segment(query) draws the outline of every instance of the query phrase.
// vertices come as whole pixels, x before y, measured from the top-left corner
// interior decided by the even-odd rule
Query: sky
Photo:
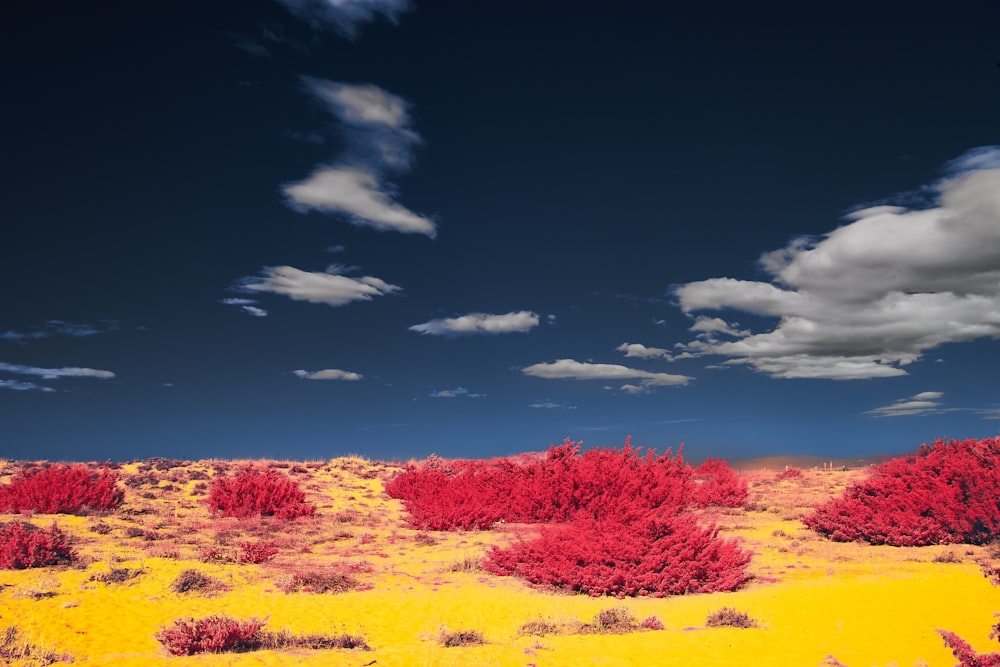
[[[390,461],[427,457],[489,457],[541,450],[568,437],[586,447],[632,444],[698,459],[804,454],[838,457],[907,452],[938,438],[994,437],[1000,421],[1000,3],[983,1],[818,3],[482,2],[447,0],[266,0],[177,2],[8,0],[0,5],[0,179],[0,458],[127,461],[152,457],[321,459],[350,453]]]

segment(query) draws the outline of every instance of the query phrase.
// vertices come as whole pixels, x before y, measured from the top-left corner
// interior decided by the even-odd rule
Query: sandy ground
[[[867,474],[864,469],[807,469],[801,478],[779,481],[776,469],[744,469],[752,492],[748,509],[705,512],[703,516],[753,552],[754,582],[737,592],[654,599],[612,599],[560,594],[533,589],[517,579],[489,575],[476,565],[487,549],[532,533],[531,526],[506,525],[492,531],[443,533],[415,531],[407,527],[401,503],[384,496],[383,483],[397,467],[352,457],[303,463],[277,462],[282,471],[298,480],[318,510],[316,516],[287,522],[214,518],[203,503],[205,478],[236,467],[237,462],[207,461],[177,465],[167,461],[137,462],[121,467],[127,500],[121,511],[103,516],[30,516],[42,528],[54,521],[74,538],[81,561],[69,567],[0,572],[0,628],[16,624],[26,642],[72,657],[75,665],[378,665],[494,665],[527,666],[722,665],[817,666],[839,664],[851,667],[928,665],[949,666],[956,662],[935,629],[955,630],[981,651],[1000,649],[989,637],[1000,593],[983,575],[977,562],[997,555],[992,549],[965,545],[903,548],[831,543],[806,529],[798,520],[802,513]],[[178,619],[219,614],[266,619],[268,629],[362,635],[373,650],[293,650],[177,657],[169,655],[153,635]],[[520,626],[537,619],[562,624],[589,623],[597,612],[624,605],[640,620],[655,614],[665,629],[617,635],[522,635]],[[351,572],[359,582],[358,590],[342,593],[283,592],[293,571]],[[255,565],[202,561],[206,548],[233,554],[239,541],[274,541],[280,551],[273,561]],[[181,571],[192,568],[217,579],[226,590],[176,593],[170,587]],[[725,606],[750,614],[759,628],[706,628],[706,616]],[[438,641],[443,631],[481,632],[487,644],[446,648]],[[103,583],[100,575],[127,568],[136,575],[118,583]],[[17,466],[9,462],[2,474],[9,475]],[[0,522],[25,518],[7,514]]]

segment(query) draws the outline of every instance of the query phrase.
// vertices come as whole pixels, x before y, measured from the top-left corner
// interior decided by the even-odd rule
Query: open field
[[[738,592],[659,598],[594,598],[536,590],[516,579],[491,575],[478,566],[487,549],[534,533],[534,526],[506,524],[489,531],[449,532],[416,531],[407,525],[402,504],[384,495],[383,484],[399,467],[352,457],[300,463],[265,462],[298,481],[317,514],[288,520],[214,517],[204,503],[208,479],[237,469],[238,461],[181,462],[158,459],[121,465],[119,475],[127,494],[120,510],[104,515],[34,515],[29,521],[44,529],[54,522],[72,537],[79,560],[68,566],[0,571],[0,628],[17,625],[21,640],[79,665],[538,665],[749,665],[946,666],[956,662],[935,629],[951,629],[985,652],[997,645],[988,638],[994,611],[1000,609],[1000,592],[984,576],[978,562],[1000,557],[990,546],[892,547],[830,542],[802,526],[798,516],[866,475],[865,469],[807,469],[800,478],[780,480],[775,469],[744,469],[751,491],[747,508],[703,510],[700,518],[720,525],[722,537],[738,538],[753,554],[751,583]],[[189,656],[171,656],[154,636],[178,619],[222,614],[241,619],[266,619],[270,631],[360,635],[371,650],[294,648]],[[638,621],[655,615],[664,628],[624,633],[574,632],[602,611],[625,606]],[[758,623],[754,628],[707,627],[706,617],[725,606],[744,612]],[[303,573],[345,583],[345,592],[319,592],[294,577]],[[484,644],[447,647],[440,640],[446,633],[480,632]],[[191,568],[211,578],[211,584],[179,592],[178,575]],[[238,562],[253,546],[272,545],[278,553],[258,564]],[[558,634],[526,634],[523,626],[534,621],[563,628]],[[5,483],[21,464],[7,463],[2,473]],[[0,522],[22,520],[25,515],[0,515]]]

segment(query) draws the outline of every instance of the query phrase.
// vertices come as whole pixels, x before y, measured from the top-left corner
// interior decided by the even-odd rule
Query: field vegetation
[[[715,458],[694,467],[670,452],[660,455],[631,447],[585,449],[569,440],[544,452],[487,461],[428,459],[395,465],[353,457],[308,462],[151,459],[124,464],[0,463],[0,663],[18,665],[536,665],[696,664],[701,665],[1000,665],[992,614],[1000,609],[996,439],[937,443],[879,466],[741,465],[737,469]]]

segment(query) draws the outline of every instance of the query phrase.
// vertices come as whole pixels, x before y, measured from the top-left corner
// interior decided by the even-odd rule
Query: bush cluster
[[[641,457],[628,438],[623,447],[580,451],[580,444],[567,439],[562,445],[550,447],[545,457],[444,462],[434,456],[422,466],[412,466],[386,484],[388,495],[403,500],[414,527],[436,530],[489,528],[499,521],[547,524],[538,538],[491,550],[482,564],[486,570],[499,575],[518,575],[535,584],[595,595],[660,595],[733,590],[750,580],[745,570],[751,556],[732,543],[720,540],[715,528],[699,526],[692,516],[681,514],[688,508],[714,504],[739,505],[746,501],[746,483],[723,461],[710,460],[693,472],[680,455],[647,453]]]
[[[312,634],[308,635],[294,635],[286,631],[273,632],[264,629],[265,622],[254,618],[243,620],[236,619],[222,614],[195,619],[191,618],[176,620],[173,625],[158,632],[155,637],[171,654],[179,656],[194,655],[201,653],[244,652],[264,649],[277,650],[291,648],[330,649],[334,648],[371,650],[363,638],[347,634],[339,635]]]
[[[45,514],[75,514],[90,511],[111,511],[121,506],[125,493],[117,486],[118,474],[105,465],[99,472],[84,464],[72,464],[55,464],[19,474],[7,485],[0,487],[0,512],[35,512]]]
[[[315,512],[316,506],[305,502],[305,495],[296,481],[274,469],[249,464],[241,468],[233,477],[216,477],[211,484],[207,501],[210,508],[221,515],[239,518],[247,518],[259,516],[274,516],[285,520],[303,516],[312,516]]]
[[[23,569],[49,566],[68,563],[75,559],[75,553],[69,544],[66,536],[54,522],[48,530],[42,530],[29,523],[23,522],[13,522],[0,527],[0,569]]]
[[[814,513],[802,519],[808,527],[836,541],[860,541],[897,546],[919,546],[956,543],[983,544],[998,536],[1000,527],[1000,438],[937,441],[932,445],[924,445],[917,453],[891,460],[875,467],[869,478],[848,488],[841,496],[817,507]]]
[[[1000,653],[978,653],[969,643],[953,632],[939,629],[937,632],[942,636],[945,644],[959,661],[957,667],[1000,667]],[[990,638],[1000,640],[1000,623],[994,625]]]

